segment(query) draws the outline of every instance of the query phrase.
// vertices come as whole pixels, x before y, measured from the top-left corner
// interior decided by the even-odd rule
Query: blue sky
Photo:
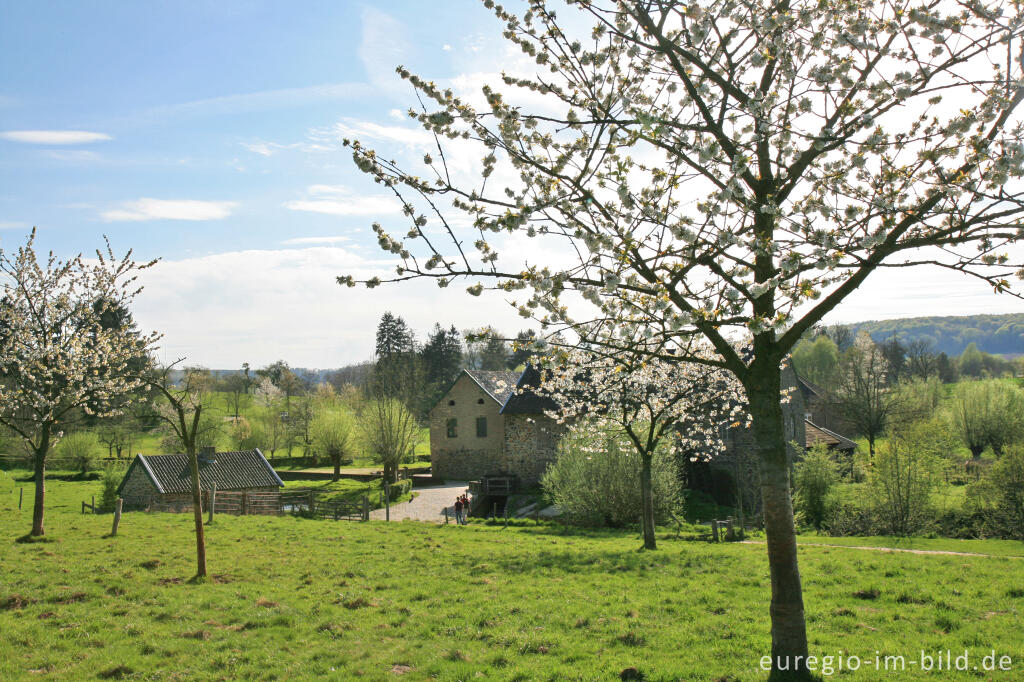
[[[161,257],[162,263],[148,273],[135,313],[141,327],[164,332],[162,357],[219,367],[266,364],[280,358],[299,366],[330,367],[370,358],[374,325],[384,309],[405,316],[422,335],[435,321],[467,328],[490,323],[511,333],[525,325],[497,299],[469,299],[459,286],[440,292],[429,283],[353,291],[333,284],[335,274],[377,271],[386,265],[367,225],[395,214],[394,205],[354,168],[339,139],[346,135],[415,152],[423,140],[402,114],[416,99],[393,72],[400,63],[427,77],[471,90],[493,80],[514,56],[500,38],[501,25],[476,1],[359,3],[338,1],[293,3],[223,0],[216,2],[4,2],[0,7],[0,206],[0,247],[13,248],[35,224],[40,246],[66,256],[94,250],[106,233],[119,252],[132,247],[140,260]],[[991,296],[984,286],[925,272],[876,279],[839,311],[836,320],[1022,310],[1019,301]]]

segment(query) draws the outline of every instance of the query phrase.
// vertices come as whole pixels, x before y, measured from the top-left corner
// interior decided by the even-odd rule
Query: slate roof
[[[465,369],[464,372],[469,376],[500,405],[504,404],[515,388],[520,376],[517,372],[505,370],[473,370]]]
[[[199,460],[200,487],[207,490],[215,482],[218,490],[234,490],[271,487],[283,487],[283,482],[258,448],[253,450],[215,453],[212,461],[205,461],[201,456]],[[183,454],[151,455],[139,455],[135,458],[118,489],[120,491],[136,466],[141,466],[160,493],[191,493],[191,483],[188,456]]]
[[[515,387],[515,391],[511,393],[501,409],[499,414],[541,414],[548,410],[558,410],[558,405],[550,396],[537,394],[534,389],[539,388],[542,377],[540,372],[534,365],[528,365],[521,374]]]
[[[805,441],[808,448],[818,444],[823,443],[831,449],[836,449],[844,451],[855,450],[857,446],[855,442],[828,429],[813,424],[809,419],[805,419]]]
[[[817,385],[798,375],[797,380],[798,385],[806,398],[815,397],[826,400],[829,398],[828,393],[825,389]]]

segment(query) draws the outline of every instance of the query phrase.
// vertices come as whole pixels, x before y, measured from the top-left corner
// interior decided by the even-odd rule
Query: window
[[[457,419],[453,418],[447,419],[447,438],[457,438]]]
[[[449,406],[453,406],[455,405],[455,401],[453,400],[449,400],[448,403]]]
[[[482,405],[483,405],[485,401],[484,400],[483,398],[480,398],[477,400],[477,404]]]
[[[477,437],[487,437],[487,417],[478,417],[476,420],[476,433]]]

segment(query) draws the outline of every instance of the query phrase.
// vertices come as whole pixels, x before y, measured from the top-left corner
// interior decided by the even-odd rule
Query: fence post
[[[385,481],[384,485],[385,511],[385,518],[386,522],[390,522],[390,483]]]
[[[82,501],[81,505],[82,505],[81,509],[81,513],[84,514],[85,512],[85,508],[87,504],[85,501]]]
[[[111,537],[116,537],[121,518],[123,501],[122,497],[118,497],[115,506]]]
[[[95,497],[93,494],[91,497],[91,502],[92,510],[94,514],[98,512],[97,511],[95,503]]]
[[[363,521],[369,521],[369,500],[368,495],[363,495]]]
[[[726,540],[732,541],[731,540],[735,539],[733,527],[733,517],[727,517],[726,522],[726,528],[727,526],[726,535]]]
[[[19,512],[22,508],[22,505],[24,488],[23,487],[19,487],[19,501],[18,506]]]
[[[208,517],[207,523],[209,524],[213,522],[215,512],[216,494],[216,483],[211,481],[211,487],[209,492]]]
[[[713,541],[717,543],[719,542],[719,523],[717,519],[712,519],[711,522]]]
[[[445,526],[449,524],[449,521],[448,508],[444,506],[443,510],[445,522]]]

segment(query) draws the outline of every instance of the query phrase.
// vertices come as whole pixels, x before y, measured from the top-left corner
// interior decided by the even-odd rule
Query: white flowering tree
[[[709,457],[723,450],[723,427],[744,418],[742,388],[732,374],[711,363],[718,354],[707,344],[687,351],[688,356],[701,356],[707,363],[679,362],[659,357],[638,358],[612,356],[586,348],[555,355],[538,391],[552,398],[559,408],[550,415],[561,423],[572,423],[586,417],[598,429],[613,428],[623,431],[639,456],[642,527],[645,549],[656,549],[655,520],[652,479],[652,459],[657,448],[666,440],[676,439],[675,446]]]
[[[85,415],[104,417],[120,413],[131,400],[132,393],[141,385],[138,360],[154,348],[158,335],[141,336],[129,325],[104,325],[103,317],[110,309],[126,309],[141,289],[135,279],[139,272],[152,265],[133,262],[130,251],[122,258],[115,257],[109,243],[95,260],[86,260],[80,255],[63,261],[51,253],[42,263],[36,256],[34,230],[25,244],[13,252],[0,250],[0,276],[3,280],[3,297],[0,301],[0,422],[23,441],[34,457],[35,495],[31,536],[44,536],[45,476],[47,457],[65,428]]]
[[[429,277],[442,286],[465,279],[473,295],[487,286],[504,290],[523,315],[536,318],[548,332],[562,326],[627,358],[658,354],[672,341],[701,335],[720,353],[713,363],[733,373],[744,387],[758,447],[771,585],[773,675],[803,676],[807,641],[780,402],[782,361],[800,337],[878,270],[928,264],[977,278],[1003,293],[1023,271],[1011,247],[1024,234],[1018,224],[1024,205],[1019,185],[1024,157],[1019,109],[1022,98],[1022,9],[1003,0],[921,3],[902,0],[855,2],[832,0],[570,1],[592,30],[575,31],[580,22],[559,19],[544,0],[532,0],[520,17],[484,0],[504,25],[504,36],[537,64],[484,86],[482,104],[399,68],[424,106],[409,113],[438,140],[438,153],[423,157],[424,169],[405,167],[350,139],[355,164],[402,200],[409,222],[399,233],[374,225],[381,246],[402,261],[390,282]],[[498,257],[509,236],[535,239],[531,258],[559,254],[558,265],[502,261]],[[447,156],[474,143],[480,148],[480,180],[466,181]],[[731,340],[750,334],[750,355],[740,355]]]

